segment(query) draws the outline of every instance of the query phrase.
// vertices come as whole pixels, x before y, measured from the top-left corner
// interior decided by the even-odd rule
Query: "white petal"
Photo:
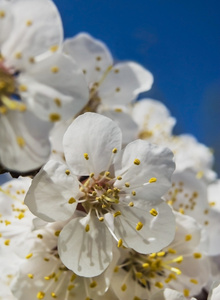
[[[10,111],[3,115],[0,116],[0,156],[1,162],[7,169],[17,171],[24,172],[38,168],[42,166],[48,158],[50,153],[50,146],[49,139],[48,135],[52,125],[39,119],[29,112]]]
[[[62,25],[59,13],[53,2],[49,0],[22,0],[10,2],[10,7],[13,18],[13,26],[11,29],[10,34],[2,47],[2,53],[10,66],[15,66],[19,69],[23,68],[30,58],[43,52],[50,49],[48,47],[60,44],[63,37]],[[19,58],[15,58],[18,53],[20,54]]]
[[[112,150],[116,147],[119,151],[121,147],[121,132],[117,125],[113,121],[106,117],[93,113],[85,113],[74,120],[67,130],[63,138],[64,151],[67,163],[73,172],[78,175],[88,175],[92,172],[98,174],[103,171],[106,171],[112,156],[116,154],[112,154]],[[85,153],[89,155],[87,161],[84,156]]]
[[[100,222],[95,216],[89,216],[89,215],[83,218],[78,218],[74,219],[67,224],[60,233],[58,246],[60,257],[64,264],[71,270],[75,273],[81,276],[87,277],[91,277],[96,276],[102,273],[108,266],[112,258],[112,239],[110,234],[107,228],[104,223]],[[88,232],[85,231],[85,228],[88,223],[90,228]]]
[[[161,291],[160,291],[152,296],[151,296],[150,300],[183,300],[187,299],[183,296],[183,294],[177,291],[167,288],[165,289]]]
[[[89,99],[88,88],[83,75],[72,59],[61,53],[57,53],[49,56],[45,59],[33,64],[32,68],[28,70],[28,73],[22,74],[17,79],[19,84],[26,87],[26,91],[21,92],[21,96],[28,106],[30,110],[34,112],[36,115],[45,120],[54,122],[63,119],[65,120],[72,117],[82,109]]]
[[[157,252],[167,245],[173,240],[175,232],[175,219],[173,214],[169,206],[165,202],[161,201],[161,202],[153,207],[148,205],[148,209],[141,209],[134,207],[120,207],[121,215],[115,218],[115,227],[114,232],[117,238],[122,240],[124,246],[131,248],[141,253],[147,254],[153,252]],[[156,209],[158,215],[154,217],[149,213],[152,208]],[[140,221],[143,225],[142,229],[138,230],[135,228]]]
[[[69,199],[73,197],[75,199],[77,196],[79,184],[77,178],[73,175],[67,175],[65,171],[67,170],[67,166],[58,162],[53,161],[49,161],[34,178],[31,186],[27,194],[25,199],[25,203],[34,214],[45,221],[50,222],[61,220],[66,220],[72,216],[75,210],[77,202],[72,204],[68,203]]]
[[[173,159],[173,155],[171,151],[167,148],[162,147],[154,145],[142,140],[136,140],[126,146],[124,150],[119,153],[116,158],[115,167],[115,172],[116,176],[122,176],[122,180],[115,181],[115,186],[121,189],[126,189],[124,186],[127,181],[130,185],[129,190],[134,190],[138,193],[143,193],[145,201],[156,201],[167,191],[171,184],[171,176],[174,170],[175,166]],[[139,159],[140,163],[139,165],[134,164],[135,159]],[[155,178],[156,182],[149,183],[150,178]]]
[[[1,31],[0,40],[0,45],[2,46],[3,43],[8,37],[12,28],[13,28],[13,17],[11,11],[11,3],[7,1],[2,0],[0,3],[0,9],[1,13],[0,22],[0,33]]]
[[[64,52],[71,56],[75,60],[77,64],[84,73],[86,78],[87,84],[91,86],[91,84],[99,81],[102,77],[106,70],[113,64],[113,60],[111,54],[105,44],[86,33],[80,33],[71,39],[67,39],[64,43]]]
[[[104,104],[111,106],[118,104],[127,104],[136,99],[138,95],[142,92],[147,91],[151,88],[153,81],[153,77],[151,73],[138,64],[133,62],[127,62],[121,63],[115,65],[114,67],[108,74],[101,84],[98,90],[98,94]]]

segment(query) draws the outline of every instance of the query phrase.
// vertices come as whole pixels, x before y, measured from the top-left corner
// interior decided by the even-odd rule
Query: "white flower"
[[[121,150],[121,132],[115,123],[106,117],[92,113],[86,113],[75,120],[70,126],[64,136],[64,152],[66,160],[66,164],[50,160],[35,177],[26,198],[25,202],[33,213],[44,220],[50,222],[61,220],[70,220],[60,233],[58,245],[61,259],[66,266],[77,274],[83,276],[96,276],[106,269],[112,258],[112,244],[111,233],[118,242],[118,246],[130,247],[142,253],[147,253],[157,251],[168,244],[174,237],[174,217],[169,207],[160,199],[170,186],[170,178],[174,169],[171,150],[149,144],[145,141],[137,140],[131,143]],[[86,216],[71,219],[76,208],[87,212]]]
[[[203,228],[202,232],[204,237],[207,237],[201,243],[200,247],[210,255],[218,255],[220,250],[218,240],[220,232],[220,216],[218,211],[214,208],[213,203],[208,197],[208,187],[207,182],[203,179],[198,179],[195,171],[189,169],[181,172],[175,172],[172,178],[172,187],[169,191],[164,197],[167,201],[175,210],[180,212],[180,213],[188,215],[194,218]]]
[[[58,12],[54,4],[49,0],[32,0],[8,1],[2,0],[0,4],[0,26],[1,30],[0,47],[0,138],[1,145],[0,150],[0,156],[1,162],[6,168],[23,172],[40,167],[45,162],[49,155],[49,151],[48,132],[51,128],[51,123],[71,117],[80,111],[87,102],[89,98],[88,88],[84,77],[81,71],[71,58],[56,50],[61,46],[63,36],[62,23]],[[34,118],[35,128],[32,124],[30,114],[35,114]],[[41,138],[37,147],[33,146],[33,140],[36,145],[37,137]],[[43,128],[42,132],[37,132],[38,125]],[[45,125],[39,125],[40,121]],[[28,164],[24,159],[27,157]]]
[[[146,255],[141,254],[129,249],[121,249],[121,257],[115,268],[115,273],[112,278],[112,288],[120,300],[149,299],[153,294],[157,293],[160,289],[167,288],[171,288],[183,293],[187,297],[194,295],[199,292],[209,279],[209,266],[208,261],[204,254],[198,251],[197,247],[200,240],[200,228],[193,218],[176,213],[176,234],[174,239],[170,245],[164,248],[159,252]]]

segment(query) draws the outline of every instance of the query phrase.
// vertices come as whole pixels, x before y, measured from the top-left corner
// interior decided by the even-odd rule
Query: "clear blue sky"
[[[81,31],[85,31],[105,42],[111,50],[116,60],[134,60],[142,64],[154,74],[155,80],[153,88],[146,96],[160,100],[167,105],[171,112],[177,119],[176,133],[188,132],[196,136],[198,140],[215,149],[216,155],[216,166],[220,172],[220,88],[220,0],[214,0],[117,0],[55,0],[63,20],[65,36],[70,37]]]

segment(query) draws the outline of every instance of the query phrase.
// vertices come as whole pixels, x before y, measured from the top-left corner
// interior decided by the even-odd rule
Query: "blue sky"
[[[173,116],[177,117],[176,133],[190,133],[196,136],[198,140],[215,149],[216,157],[216,166],[220,170],[220,140],[219,136],[220,120],[219,116],[220,112],[220,22],[219,14],[220,10],[220,1],[216,0],[133,0],[117,0],[55,0],[63,20],[65,36],[70,37],[81,31],[88,32],[95,37],[100,39],[106,43],[112,52],[116,60],[133,60],[142,64],[153,73],[155,80],[153,89],[145,95],[161,101],[170,109]]]

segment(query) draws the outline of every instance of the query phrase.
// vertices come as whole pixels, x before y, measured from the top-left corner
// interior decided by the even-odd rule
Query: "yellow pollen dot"
[[[76,202],[75,198],[71,197],[68,202],[70,204],[72,204]]]
[[[192,239],[192,235],[191,234],[187,234],[185,237],[185,241],[190,241]]]
[[[157,256],[160,257],[166,256],[164,255],[167,254],[163,251],[159,252],[157,252]]]
[[[58,50],[59,46],[58,45],[54,45],[50,47],[50,51],[52,52],[56,52]]]
[[[142,266],[144,268],[148,268],[149,267],[149,263],[143,263]]]
[[[0,18],[4,18],[5,16],[5,12],[4,11],[0,11]]]
[[[125,185],[125,187],[130,187],[130,186],[129,182],[126,182]]]
[[[23,137],[19,136],[16,138],[17,143],[21,149],[22,148],[25,146],[25,141]]]
[[[134,161],[135,166],[136,165],[140,165],[140,160],[136,158]]]
[[[208,225],[209,223],[209,221],[205,221],[204,224],[204,225]]]
[[[115,108],[114,111],[119,113],[123,111],[122,110],[121,108]]]
[[[17,59],[21,59],[22,57],[22,53],[21,52],[17,52],[16,54],[15,52],[15,58]]]
[[[204,175],[204,172],[203,171],[199,171],[198,173],[197,171],[196,177],[197,179],[201,179]]]
[[[190,279],[190,282],[194,284],[198,284],[198,281],[195,279]]]
[[[102,69],[99,67],[94,68],[97,70],[95,71],[100,71]]]
[[[117,180],[121,180],[123,178],[121,176],[117,176]]]
[[[6,239],[8,240],[5,240],[4,244],[7,246],[11,245],[10,244],[10,239]]]
[[[67,291],[70,291],[76,286],[74,285],[69,285],[67,289],[69,290]]]
[[[183,292],[183,293],[185,297],[189,297],[189,290],[188,289],[184,289]]]
[[[88,153],[84,153],[84,158],[87,160],[89,160],[89,156]]]
[[[37,236],[39,239],[43,239],[43,235],[42,234],[38,234]]]
[[[94,173],[90,173],[89,177],[90,175],[90,178],[93,178],[95,174]]]
[[[135,196],[136,196],[136,192],[134,191],[132,191],[132,195]]]
[[[134,205],[133,201],[132,203],[131,201],[128,205],[128,206],[133,207]]]
[[[185,212],[183,208],[180,208],[179,211],[181,214],[184,214]]]
[[[52,68],[51,66],[51,72],[54,73],[58,73],[59,69],[57,66],[53,66]]]
[[[132,299],[135,300],[142,300],[138,297],[136,296]]]
[[[59,236],[61,231],[60,230],[56,230],[58,231],[55,231],[54,235],[58,237]]]
[[[122,245],[123,243],[121,238],[120,240],[119,238],[117,247],[120,248]]]
[[[125,284],[124,283],[121,287],[121,290],[124,291],[127,289],[127,285]]]
[[[31,63],[35,63],[35,58],[33,57],[29,57],[29,62]]]
[[[72,274],[70,281],[72,282],[76,279],[77,275],[76,274]]]
[[[118,86],[115,90],[116,92],[120,92],[120,88]]]
[[[82,71],[85,75],[87,72],[84,68]]]
[[[142,229],[143,225],[143,223],[142,222],[138,222],[137,226],[136,227],[137,232],[138,231]]]
[[[11,224],[11,222],[7,220],[5,220],[5,225],[7,226]]]
[[[210,201],[209,206],[215,206],[217,204],[215,202],[211,202]]]
[[[44,261],[49,262],[49,259],[48,258],[44,258]]]
[[[117,153],[117,148],[114,148],[112,151],[112,153],[115,153],[113,154]]]
[[[119,267],[117,265],[114,269],[114,271],[116,274],[119,270]]]
[[[85,228],[85,231],[88,232],[89,232],[90,228],[89,224],[87,224]]]
[[[171,266],[171,271],[175,272],[178,276],[179,275],[182,273],[180,269],[172,267]]]
[[[33,253],[28,253],[30,254],[26,255],[26,259],[30,259],[33,255]]]
[[[96,281],[92,281],[94,282],[91,282],[89,286],[91,287],[89,288],[95,288],[97,286],[97,282]]]
[[[68,169],[65,171],[66,175],[70,175],[70,171]]]
[[[58,106],[56,107],[61,107],[62,104],[60,99],[58,98],[54,98],[54,103]]]
[[[34,23],[30,20],[27,20],[26,22],[26,26],[30,26]]]
[[[7,110],[8,112],[7,107],[3,106],[2,106],[0,108],[0,113],[2,114],[6,114]],[[1,88],[0,87],[0,89],[1,89]]]
[[[155,286],[161,289],[163,288],[163,283],[161,282],[157,282],[156,281]]]
[[[99,220],[101,222],[105,221],[104,220],[104,217],[100,217]]]
[[[49,120],[52,122],[56,122],[61,120],[61,115],[57,113],[53,113],[49,114]]]
[[[100,61],[101,59],[100,55],[99,57],[98,55],[96,58],[97,61]]]
[[[18,216],[18,219],[20,219],[24,218],[25,214],[24,216],[24,213],[20,213]]]
[[[27,86],[25,85],[21,85],[20,84],[19,89],[21,92],[26,92],[27,90]]]
[[[108,172],[107,170],[105,173],[105,176],[109,176],[110,174],[109,170]]]
[[[153,183],[157,181],[157,178],[153,177],[151,179],[150,177],[149,183]]]
[[[152,216],[154,216],[154,217],[158,215],[158,211],[157,213],[156,209],[153,208],[149,211]]]
[[[119,69],[115,69],[114,71],[115,73],[119,73]]]
[[[30,273],[26,275],[31,279],[35,278],[34,277],[33,274]]]
[[[45,293],[41,291],[37,293],[37,299],[43,299],[45,295]]]
[[[116,212],[115,212],[113,216],[116,217],[122,214],[120,213],[122,212],[118,211]]]
[[[207,209],[205,209],[204,212],[204,214],[208,214],[209,210]]]
[[[156,257],[156,253],[152,253],[150,254],[149,255],[150,258],[155,258]]]
[[[195,259],[200,259],[202,256],[202,254],[200,253],[194,253],[193,255]]]
[[[51,295],[53,298],[57,298],[56,294],[53,292],[52,291]]]
[[[140,279],[143,275],[143,273],[141,272],[137,272],[136,271],[135,276]]]

